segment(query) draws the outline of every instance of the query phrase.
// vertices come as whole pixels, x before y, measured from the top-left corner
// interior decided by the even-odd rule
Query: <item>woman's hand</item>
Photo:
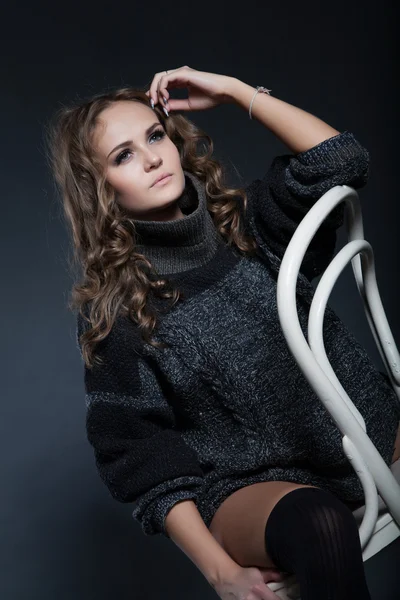
[[[276,569],[263,569],[256,567],[246,567],[244,568],[239,566],[222,580],[212,586],[222,600],[280,600],[280,598],[265,584],[272,581],[282,581],[283,577],[281,573]]]
[[[188,111],[205,110],[230,101],[229,89],[234,78],[228,76],[195,70],[186,65],[179,68],[168,70],[168,74],[164,71],[158,73],[154,76],[149,90],[145,93],[148,97],[153,99],[155,105],[158,102],[169,111],[178,110]],[[169,90],[175,88],[188,88],[188,98],[184,99],[170,99]],[[166,103],[162,100],[164,96]]]

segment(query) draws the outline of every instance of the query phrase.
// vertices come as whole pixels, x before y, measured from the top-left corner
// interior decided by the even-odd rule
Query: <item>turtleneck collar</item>
[[[183,218],[170,221],[154,221],[132,220],[138,237],[137,250],[143,254],[152,264],[160,274],[164,275],[181,272],[195,268],[208,262],[215,253],[222,239],[214,224],[211,216],[207,209],[207,200],[204,183],[196,176],[188,171],[184,170],[185,180],[185,187],[181,196],[177,201],[180,208],[184,214]]]

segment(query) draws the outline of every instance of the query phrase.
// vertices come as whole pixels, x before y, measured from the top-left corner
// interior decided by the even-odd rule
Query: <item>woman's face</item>
[[[116,189],[118,202],[129,211],[134,219],[167,221],[184,217],[176,202],[183,192],[185,185],[185,178],[182,168],[178,149],[165,132],[154,111],[141,103],[132,101],[118,101],[100,113],[95,133],[94,142],[97,151],[105,165],[107,181]],[[154,181],[165,172],[173,176],[154,186]]]

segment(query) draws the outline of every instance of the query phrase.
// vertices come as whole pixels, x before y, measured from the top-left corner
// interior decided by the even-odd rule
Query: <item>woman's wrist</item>
[[[195,558],[195,563],[206,579],[211,586],[229,581],[232,575],[237,573],[241,568],[222,547],[215,539],[206,527],[202,528],[202,537],[197,538],[198,545],[196,549],[196,555],[191,559]]]
[[[249,85],[237,78],[229,77],[227,82],[226,95],[229,100],[229,102],[237,105],[248,111],[251,101],[256,90],[254,86]]]
[[[222,581],[232,573],[236,572],[240,567],[221,546],[213,536],[202,519],[195,504],[191,499],[175,504],[166,516],[165,527],[169,537],[193,562],[212,586]]]
[[[240,83],[240,80],[234,77],[230,76],[223,76],[224,79],[222,87],[223,92],[222,96],[223,98],[222,103],[227,104],[234,103],[236,102],[235,97],[236,96],[238,83]]]
[[[242,568],[241,566],[232,560],[231,562],[226,564],[227,565],[220,564],[218,568],[211,573],[206,576],[208,583],[215,589],[216,587],[229,582],[233,580],[237,574]]]

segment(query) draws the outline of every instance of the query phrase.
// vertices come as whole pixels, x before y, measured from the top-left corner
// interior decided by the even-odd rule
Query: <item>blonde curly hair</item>
[[[96,152],[94,144],[94,134],[101,112],[118,101],[138,102],[149,106],[148,98],[143,90],[129,86],[93,96],[88,100],[72,106],[59,108],[45,131],[50,166],[61,195],[64,216],[72,236],[72,266],[82,267],[82,278],[73,285],[69,307],[73,311],[77,310],[90,326],[81,334],[79,340],[84,361],[89,369],[102,360],[95,356],[95,346],[108,335],[120,310],[137,324],[143,340],[156,347],[165,346],[150,338],[158,320],[157,315],[148,302],[149,293],[171,300],[171,307],[181,298],[181,292],[167,279],[159,275],[145,256],[137,251],[135,229],[131,219],[116,200],[116,192],[106,179],[104,166]],[[255,239],[244,231],[243,220],[247,205],[245,188],[227,188],[223,183],[223,170],[219,162],[212,158],[213,142],[208,135],[188,119],[179,114],[171,114],[168,119],[157,104],[154,110],[167,135],[176,146],[180,156],[182,168],[197,176],[205,185],[207,208],[217,229],[228,245],[233,245],[243,254],[254,255],[257,245]],[[202,142],[206,150],[202,155],[198,151],[198,142]]]

